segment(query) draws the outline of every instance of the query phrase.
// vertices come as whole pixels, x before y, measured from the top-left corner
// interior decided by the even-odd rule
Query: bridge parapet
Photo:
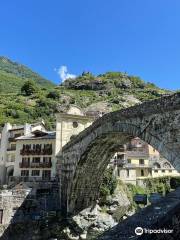
[[[114,240],[126,240],[130,239],[137,240],[135,239],[142,240],[157,240],[164,239],[168,240],[173,239],[179,239],[180,230],[179,225],[180,227],[180,187],[175,191],[170,193],[165,197],[155,204],[153,204],[143,209],[139,212],[128,218],[110,230],[104,233],[98,240],[105,240],[109,239]],[[171,234],[169,233],[151,234],[145,233],[147,229],[152,230],[157,230],[162,229],[170,230]],[[135,232],[136,227],[140,227],[144,230],[143,234],[138,236]]]

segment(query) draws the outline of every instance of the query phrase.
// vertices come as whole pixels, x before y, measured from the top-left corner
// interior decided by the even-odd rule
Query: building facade
[[[26,135],[16,138],[16,151],[15,158],[14,171],[12,181],[18,178],[24,182],[31,181],[52,181],[56,176],[56,166],[55,147],[56,133],[54,132],[36,130],[32,132],[28,135]]]
[[[154,177],[168,176],[175,175],[179,175],[179,174],[175,168],[164,158],[160,156],[159,152],[157,151],[151,146],[144,142],[140,139],[139,138],[135,138],[131,140],[131,142],[123,146],[122,147],[119,152],[116,153],[113,158],[112,163],[114,163],[114,174],[123,181],[127,183],[137,184],[139,180],[141,180],[145,178]]]
[[[19,125],[20,126],[14,125],[9,124],[11,123],[6,123],[2,131],[1,135],[0,154],[0,185],[7,184],[9,180],[10,177],[13,176],[15,163],[17,142],[16,139],[21,136],[25,136],[36,130],[45,130],[44,123],[42,122],[40,123],[31,124]]]

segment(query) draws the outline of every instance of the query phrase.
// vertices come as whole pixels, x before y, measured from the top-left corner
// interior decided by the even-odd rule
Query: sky
[[[174,89],[180,89],[180,0],[72,0],[31,0],[27,1],[21,0],[0,0],[0,55],[8,57],[15,61],[19,62],[26,65],[43,76],[57,83],[59,83],[69,77],[73,77],[80,74],[84,71],[89,71],[96,75],[110,71],[119,71],[126,72],[132,75],[140,76],[144,80],[152,82],[163,88]]]

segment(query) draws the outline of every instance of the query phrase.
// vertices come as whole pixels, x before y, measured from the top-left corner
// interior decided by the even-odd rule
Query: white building
[[[71,138],[79,133],[92,124],[95,118],[95,115],[88,116],[79,108],[75,106],[71,106],[71,107],[56,115],[56,131],[54,132],[47,131],[45,128],[44,123],[31,124],[27,124],[20,126],[13,125],[6,123],[2,131],[1,143],[0,152],[0,185],[8,184],[12,182],[16,182],[23,181],[30,182],[49,181],[54,180],[57,174],[57,169],[59,169],[56,159],[56,155],[61,152],[62,148]]]
[[[21,136],[30,134],[32,131],[39,130],[45,130],[44,124],[42,121],[41,123],[31,124],[19,125],[21,126],[13,125],[9,124],[11,123],[6,123],[2,131],[1,135],[0,154],[0,184],[2,185],[7,183],[10,176],[13,176],[14,168],[16,153],[16,138],[20,137]]]
[[[50,181],[54,179],[56,175],[56,167],[55,146],[56,134],[53,132],[39,130],[35,130],[29,134],[16,138],[16,145],[15,158],[14,171],[12,180],[18,179],[18,176],[21,181],[27,182],[32,181]]]
[[[115,162],[114,169],[114,173],[118,178],[127,183],[137,184],[137,183],[146,178],[156,177],[169,176],[180,176],[179,172],[173,167],[167,159],[161,157],[158,151],[154,149],[154,148],[138,138],[134,138],[127,144],[122,147],[120,151],[115,154],[113,160],[112,158],[111,165]]]

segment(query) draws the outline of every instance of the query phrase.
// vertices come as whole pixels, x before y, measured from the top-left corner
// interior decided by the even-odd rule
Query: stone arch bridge
[[[159,151],[162,155],[170,161],[173,166],[180,170],[180,94],[176,92],[176,94],[159,98],[155,100],[149,101],[139,105],[118,111],[109,113],[98,119],[89,127],[83,131],[63,147],[62,154],[58,156],[61,163],[61,208],[68,214],[74,214],[91,205],[98,197],[99,189],[103,174],[111,158],[121,145],[125,143],[133,137],[139,137]]]

